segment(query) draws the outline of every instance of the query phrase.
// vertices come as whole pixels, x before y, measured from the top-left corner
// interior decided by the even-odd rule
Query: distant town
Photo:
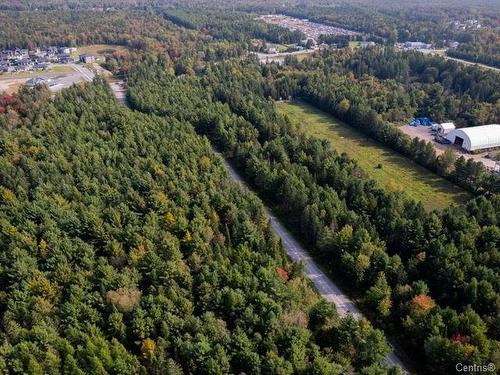
[[[311,21],[307,19],[301,19],[279,14],[260,15],[259,19],[267,23],[280,26],[292,31],[301,31],[307,38],[298,45],[289,48],[288,52],[293,52],[305,49],[324,49],[328,47],[324,43],[319,45],[320,35],[348,36],[352,40],[356,40],[356,46],[362,47],[368,47],[377,45],[374,41],[362,41],[362,33],[342,28],[332,26]],[[407,42],[396,43],[395,47],[402,50],[415,50],[427,53],[435,52],[432,44],[419,41],[405,41]],[[268,44],[266,51],[269,54],[274,54],[285,51],[279,51],[273,44]],[[443,41],[446,46],[450,48],[457,48],[459,43],[455,41]],[[335,45],[330,46],[335,48]]]
[[[96,57],[89,54],[82,54],[76,59],[72,57],[72,53],[76,52],[76,48],[63,46],[62,47],[51,46],[36,48],[31,50],[18,48],[14,49],[9,49],[0,51],[0,73],[35,71],[42,71],[50,69],[52,63],[64,64],[73,63],[78,60],[85,63],[92,63],[96,61]]]

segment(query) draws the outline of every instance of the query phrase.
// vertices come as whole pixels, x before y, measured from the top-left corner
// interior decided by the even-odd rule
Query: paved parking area
[[[53,64],[53,69],[43,72],[45,71],[25,73],[21,73],[17,76],[12,74],[6,75],[0,75],[0,92],[5,92],[9,94],[17,91],[21,85],[26,83],[30,79],[34,77],[41,77],[52,81],[50,88],[54,93],[79,82],[86,81],[91,81],[94,77],[94,73],[85,67],[77,64]]]
[[[418,126],[416,127],[408,125],[404,125],[399,127],[402,132],[408,135],[413,138],[416,137],[432,143],[436,151],[437,155],[441,154],[447,149],[451,147],[455,152],[456,154],[464,156],[467,159],[471,158],[476,161],[481,162],[488,168],[495,168],[495,161],[485,157],[489,153],[487,152],[476,154],[470,154],[465,151],[464,150],[453,145],[448,145],[440,144],[434,141],[434,135],[430,132],[430,127],[422,126]]]

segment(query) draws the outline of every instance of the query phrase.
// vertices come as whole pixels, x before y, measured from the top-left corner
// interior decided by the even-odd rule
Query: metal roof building
[[[468,151],[474,151],[493,148],[500,147],[500,124],[493,124],[491,125],[486,125],[452,130],[445,136],[451,143],[459,146]]]

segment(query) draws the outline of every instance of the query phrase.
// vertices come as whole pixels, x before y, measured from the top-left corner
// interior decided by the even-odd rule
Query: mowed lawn
[[[344,152],[357,161],[363,170],[372,178],[388,189],[394,191],[404,191],[411,197],[423,203],[425,209],[441,209],[453,203],[459,203],[471,197],[466,191],[422,167],[405,157],[369,138],[357,130],[327,114],[305,103],[298,103],[278,102],[277,107],[280,113],[285,114],[295,121],[306,134],[329,140],[333,148],[340,153]],[[378,164],[382,164],[382,168],[377,168]]]

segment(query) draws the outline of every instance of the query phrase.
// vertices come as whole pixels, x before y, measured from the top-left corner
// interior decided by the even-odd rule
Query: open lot
[[[36,77],[40,77],[51,80],[52,82],[50,89],[55,92],[79,82],[92,80],[94,78],[94,74],[88,69],[82,66],[75,64],[56,64],[49,70],[45,71],[27,72],[3,74],[0,75],[0,92],[12,93],[17,91],[21,85],[25,84],[30,78]]]
[[[76,51],[74,52],[72,57],[77,58],[82,54],[89,54],[94,55],[99,57],[103,57],[108,54],[111,54],[117,51],[124,52],[128,49],[123,46],[116,45],[96,44],[94,45],[90,45],[86,46],[78,47]]]
[[[278,53],[274,54],[259,53],[255,53],[258,59],[261,64],[273,63],[283,64],[287,56],[294,56],[299,62],[311,54],[318,50],[312,49],[306,50],[291,52]]]
[[[278,14],[271,14],[267,15],[264,15],[258,18],[269,24],[274,24],[293,31],[297,30],[303,32],[306,36],[308,38],[318,39],[320,35],[360,35],[360,33],[351,30],[306,20]]]
[[[85,65],[73,63],[69,64],[53,64],[49,70],[45,71],[31,71],[15,73],[6,73],[0,74],[0,92],[12,93],[17,91],[21,85],[25,84],[30,79],[34,77],[40,77],[45,79],[49,79],[52,81],[50,89],[55,92],[79,82],[91,81],[97,73],[102,75],[111,81],[111,85],[114,91],[118,93],[120,101],[124,100],[125,94],[125,90],[121,81],[113,81],[111,78],[112,73],[106,70],[96,63]],[[103,62],[104,56],[117,51],[124,52],[128,49],[125,46],[97,44],[95,45],[83,46],[78,48],[72,52],[72,57],[77,60],[80,54],[91,54],[100,57]]]
[[[18,72],[0,73],[0,79],[17,79],[30,78],[38,76],[45,74],[64,74],[69,73],[73,71],[73,69],[70,65],[66,64],[55,64],[49,69],[45,71],[32,71]]]
[[[398,128],[404,133],[408,135],[413,138],[416,137],[432,143],[436,151],[437,155],[442,154],[447,148],[452,148],[457,155],[463,156],[467,159],[471,158],[476,161],[481,162],[488,168],[493,169],[495,166],[495,161],[491,159],[484,157],[490,152],[485,152],[476,154],[472,154],[468,153],[464,150],[454,145],[450,145],[440,144],[434,141],[434,137],[431,133],[429,127],[423,126],[419,126],[415,127],[408,125],[404,125]]]
[[[126,88],[123,81],[113,78],[112,73],[96,63],[88,64],[57,64],[53,65],[51,69],[47,71],[27,72],[3,74],[0,75],[0,93],[5,92],[9,94],[17,91],[21,85],[25,84],[30,78],[39,77],[46,79],[50,79],[51,83],[49,87],[54,93],[75,84],[81,82],[91,81],[97,75],[101,75],[107,79],[113,92],[120,103],[126,105]],[[93,50],[97,50],[97,46],[91,46]]]
[[[391,150],[331,116],[311,106],[301,102],[297,103],[280,102],[276,104],[280,113],[285,114],[295,121],[306,134],[313,135],[330,141],[333,148],[340,153],[344,152],[357,161],[362,169],[372,178],[388,189],[394,191],[403,191],[411,197],[423,203],[426,209],[441,209],[453,203],[463,202],[471,196],[464,190]],[[377,168],[378,164],[382,164],[382,168]]]

